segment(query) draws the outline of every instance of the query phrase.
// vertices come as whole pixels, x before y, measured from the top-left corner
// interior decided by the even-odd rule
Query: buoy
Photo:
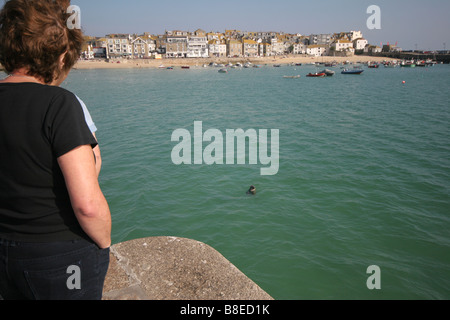
[[[407,81],[402,81],[403,84],[407,83],[405,82]]]

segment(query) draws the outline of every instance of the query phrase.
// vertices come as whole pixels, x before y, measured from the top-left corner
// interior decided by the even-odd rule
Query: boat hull
[[[326,70],[321,71],[321,73],[325,73],[326,76],[333,76],[335,73],[336,72],[328,69],[324,69]]]
[[[358,75],[363,73],[365,71],[361,70],[344,70],[340,73],[345,74],[351,74]]]
[[[324,77],[327,75],[324,73],[311,73],[306,76],[308,77]]]

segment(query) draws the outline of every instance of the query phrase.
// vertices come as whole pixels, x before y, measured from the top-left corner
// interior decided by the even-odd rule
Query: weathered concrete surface
[[[234,266],[218,252],[206,244],[194,240],[172,237],[156,237],[135,240],[118,244],[111,247],[111,262],[105,282],[103,300],[274,300],[270,296]]]

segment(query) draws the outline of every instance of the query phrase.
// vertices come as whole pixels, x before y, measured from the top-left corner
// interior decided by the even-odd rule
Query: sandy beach
[[[342,63],[346,62],[355,63],[364,63],[369,61],[378,62],[386,61],[391,59],[384,57],[361,56],[339,57],[331,57],[333,56],[320,57],[287,56],[282,56],[278,57],[248,58],[195,58],[173,59],[162,59],[158,60],[152,59],[133,59],[127,60],[123,59],[111,60],[108,62],[101,60],[80,61],[75,65],[74,69],[102,69],[125,68],[157,68],[161,66],[169,67],[171,66],[175,67],[188,66],[194,67],[196,66],[201,67],[212,62],[219,64],[225,64],[232,63],[232,64],[249,62],[260,65],[283,64],[299,63],[308,64],[318,62],[333,62]]]

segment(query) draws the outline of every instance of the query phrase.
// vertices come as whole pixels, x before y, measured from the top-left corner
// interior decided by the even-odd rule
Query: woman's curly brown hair
[[[70,14],[67,13],[67,9],[70,5],[70,0],[8,0],[0,12],[0,62],[9,74],[21,68],[25,68],[28,75],[42,79],[46,84],[50,84],[62,74],[69,72],[80,56],[83,42],[83,35],[80,29],[69,29],[66,24]],[[59,57],[66,52],[63,70],[60,69]]]

